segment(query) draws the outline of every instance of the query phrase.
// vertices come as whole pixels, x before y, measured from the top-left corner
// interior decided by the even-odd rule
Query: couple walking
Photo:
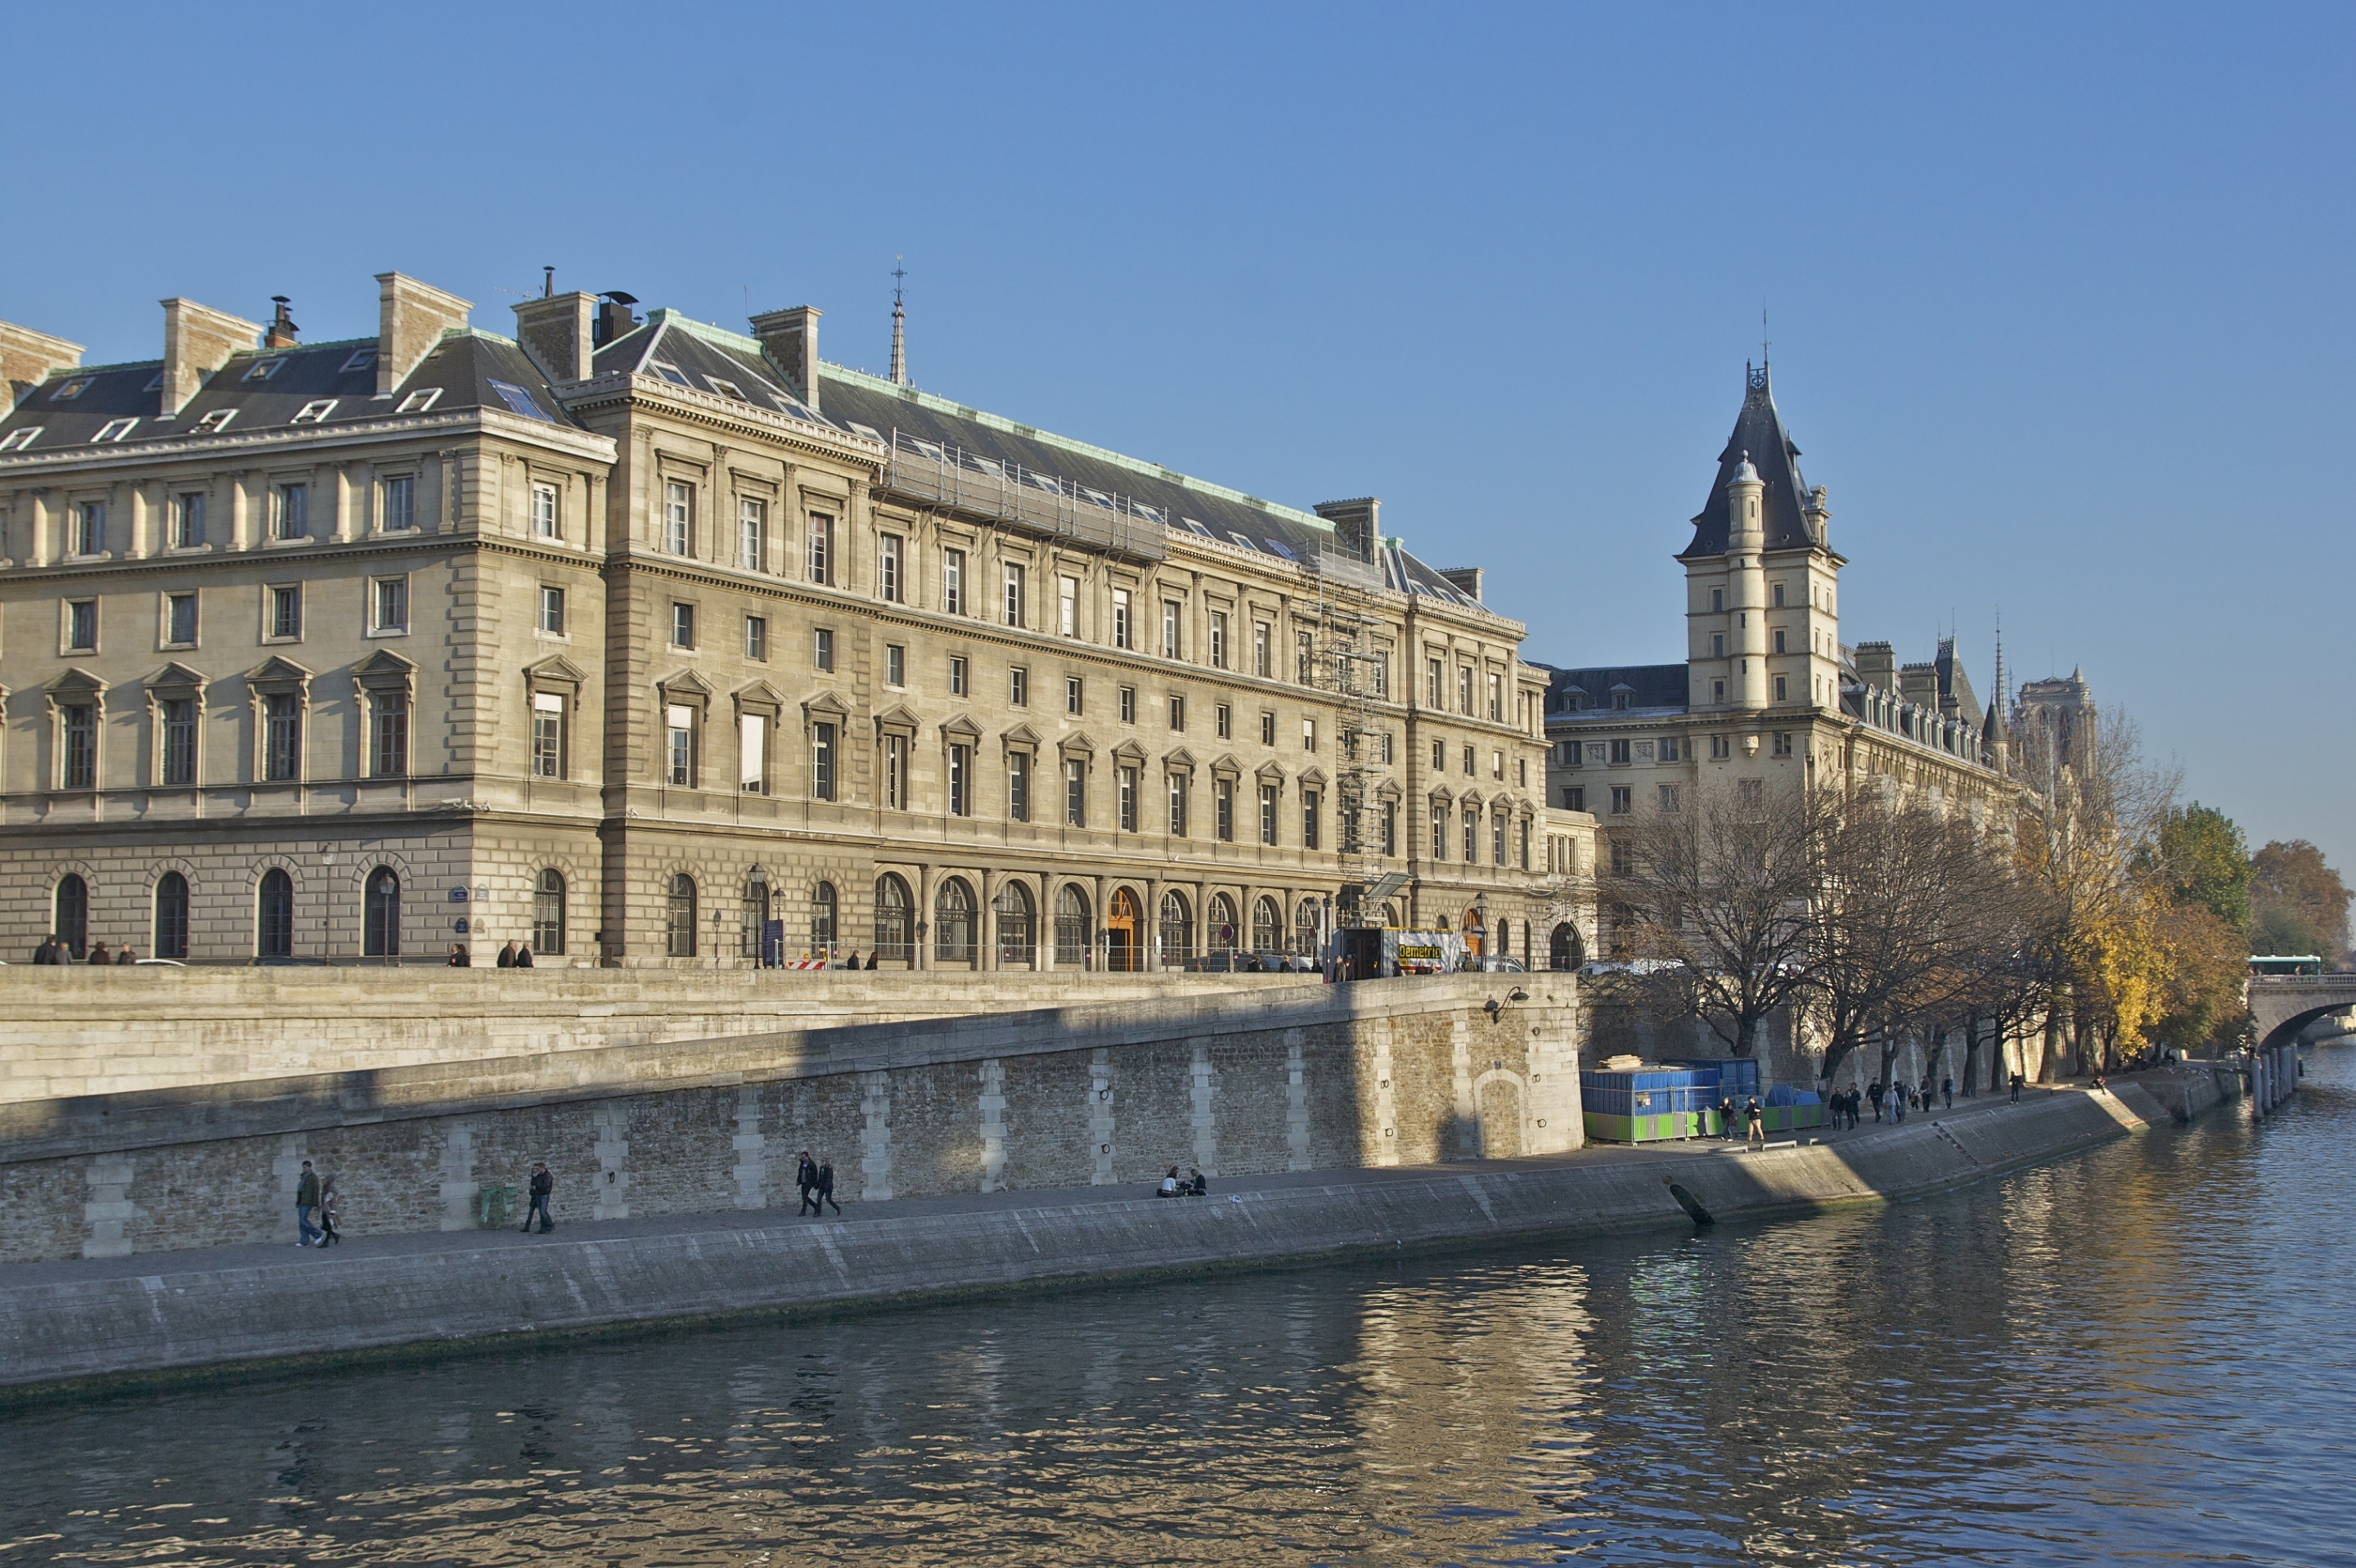
[[[801,1197],[801,1207],[798,1213],[823,1216],[823,1205],[831,1205],[839,1216],[842,1211],[834,1199],[834,1173],[830,1163],[815,1163],[809,1151],[804,1149],[799,1156],[797,1182]]]
[[[298,1246],[327,1246],[339,1243],[342,1239],[337,1226],[340,1206],[333,1175],[322,1176],[310,1160],[303,1160],[297,1188]]]

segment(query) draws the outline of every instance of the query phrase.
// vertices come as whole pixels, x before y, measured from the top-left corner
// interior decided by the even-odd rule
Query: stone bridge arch
[[[2326,1015],[2356,1007],[2356,974],[2331,974],[2316,976],[2254,976],[2247,982],[2246,997],[2254,1021],[2257,1048],[2262,1051],[2291,1043],[2300,1029]]]

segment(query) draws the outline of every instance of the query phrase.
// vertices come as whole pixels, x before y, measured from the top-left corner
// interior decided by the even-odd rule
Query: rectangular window
[[[541,632],[560,636],[565,633],[565,592],[562,588],[542,585],[539,591],[538,627]]]
[[[1772,604],[1774,608],[1783,608],[1784,604],[1785,584],[1779,582],[1772,586]],[[1782,651],[1779,645],[1778,652]]]
[[[1502,722],[1504,715],[1502,676],[1494,672],[1487,675],[1488,702],[1488,719],[1494,722]]]
[[[1431,816],[1431,858],[1436,860],[1445,860],[1448,857],[1448,836],[1449,810],[1446,802],[1436,800],[1432,803]]]
[[[192,785],[195,781],[196,722],[195,701],[191,699],[169,699],[158,705],[161,723],[161,782],[166,785]]]
[[[1387,731],[1380,736],[1380,760],[1383,765],[1389,766],[1394,763],[1394,736]]]
[[[738,538],[737,542],[738,565],[744,570],[755,572],[767,571],[766,501],[758,497],[739,497]]]
[[[1012,706],[1019,707],[1027,706],[1027,669],[1022,667],[1012,667],[1009,671],[1009,701]]]
[[[1624,739],[1616,739],[1609,741],[1609,762],[1614,764],[1628,764],[1631,761],[1631,741]]]
[[[682,557],[692,555],[692,534],[694,517],[694,486],[686,483],[674,481],[667,483],[665,491],[664,549],[669,553]]]
[[[1633,874],[1633,850],[1632,845],[1624,841],[1613,841],[1610,847],[1610,861],[1612,875],[1618,877],[1626,877]]]
[[[1226,612],[1215,611],[1209,614],[1210,650],[1210,662],[1213,667],[1223,669],[1227,668],[1227,617]]]
[[[1723,633],[1712,633],[1711,637],[1711,657],[1724,657],[1725,639]]]
[[[274,639],[300,639],[303,628],[301,584],[274,585],[268,590],[270,636]]]
[[[1584,812],[1585,808],[1583,787],[1569,786],[1562,790],[1563,808],[1571,811]]]
[[[676,602],[672,604],[670,640],[673,646],[691,649],[695,644],[695,610],[692,604]]]
[[[1764,783],[1758,779],[1745,779],[1738,782],[1738,805],[1746,812],[1755,812],[1763,808]]]
[[[1279,840],[1279,802],[1280,785],[1264,782],[1258,785],[1259,824],[1259,839],[1264,846],[1276,846]]]
[[[301,744],[301,713],[299,698],[294,693],[273,693],[264,696],[264,778],[270,782],[294,781],[299,773]]]
[[[530,492],[531,533],[536,539],[555,540],[562,538],[558,488],[552,484],[534,483]],[[389,529],[409,528],[414,480],[404,478],[386,482],[385,527]],[[399,503],[396,507],[394,487],[400,486]]]
[[[1067,638],[1076,636],[1076,610],[1078,592],[1078,581],[1076,577],[1066,575],[1059,577],[1058,592],[1058,630],[1060,635]]]
[[[1272,712],[1263,711],[1260,717],[1260,743],[1265,747],[1273,747],[1275,743],[1277,716]]]
[[[676,787],[692,787],[694,764],[694,709],[687,705],[671,705],[667,708],[666,725],[668,783]]]
[[[1025,569],[1019,564],[1008,563],[1004,566],[1004,624],[1019,628],[1024,624],[1024,583]]]
[[[1377,698],[1387,699],[1389,696],[1389,687],[1390,654],[1387,650],[1376,653],[1374,662],[1374,692]]]
[[[816,628],[813,634],[813,667],[818,670],[831,673],[835,667],[834,633],[830,628]]]
[[[1382,810],[1382,853],[1385,858],[1393,859],[1398,858],[1398,803],[1394,801],[1384,801]]]
[[[1133,724],[1135,720],[1135,689],[1131,687],[1124,686],[1118,688],[1118,708],[1119,720],[1125,724]]]
[[[1432,658],[1427,663],[1427,690],[1426,706],[1437,709],[1443,706],[1443,683],[1444,679],[1442,660]]]
[[[1253,624],[1254,647],[1253,652],[1253,673],[1258,677],[1268,678],[1271,676],[1272,634],[1270,624],[1256,620]]]
[[[905,686],[905,647],[900,645],[887,645],[885,648],[885,684],[896,688]]]
[[[42,426],[26,426],[0,435],[0,453],[28,450],[42,432]],[[205,428],[200,421],[198,430]]]
[[[1492,776],[1494,781],[1503,783],[1505,775],[1505,758],[1502,751],[1492,751]]]
[[[1304,753],[1314,754],[1317,750],[1317,722],[1312,719],[1303,719],[1301,731],[1302,749]]]
[[[1188,774],[1173,773],[1168,775],[1168,830],[1171,837],[1183,837],[1187,836]]]
[[[954,816],[969,816],[971,808],[969,792],[970,748],[963,743],[954,743],[948,748],[948,813]]]
[[[1772,755],[1778,757],[1787,758],[1793,755],[1792,738],[1790,732],[1776,732],[1772,735]]]
[[[1470,745],[1464,745],[1462,751],[1462,771],[1467,778],[1477,776],[1475,748]]]
[[[98,645],[98,605],[95,600],[70,601],[66,607],[65,645],[68,652],[95,652]]]
[[[1444,773],[1446,769],[1446,744],[1444,741],[1435,740],[1432,743],[1432,768],[1435,773]]]
[[[554,780],[567,776],[564,738],[565,699],[560,693],[534,692],[532,703],[532,773],[535,777]],[[672,709],[675,714],[685,710]]]
[[[380,633],[407,632],[409,624],[409,585],[406,577],[390,577],[372,580],[372,630]]]
[[[1772,652],[1781,655],[1786,653],[1786,631],[1777,628],[1772,635]]]
[[[1473,672],[1470,666],[1460,666],[1458,673],[1459,709],[1465,717],[1473,714]]]
[[[170,516],[168,543],[170,548],[187,549],[201,546],[205,541],[206,495],[202,492],[181,493],[175,498]]]
[[[1230,705],[1224,703],[1215,705],[1215,730],[1216,737],[1223,740],[1231,738],[1232,712]]]
[[[1663,736],[1656,742],[1656,753],[1659,761],[1665,763],[1680,761],[1681,747],[1680,739],[1676,736]]]
[[[1308,850],[1319,849],[1321,842],[1321,824],[1320,816],[1322,798],[1320,793],[1314,790],[1303,790],[1302,795],[1302,848]]]
[[[1730,743],[1729,738],[1723,735],[1711,735],[1710,740],[1710,753],[1712,760],[1728,760],[1730,755]]]
[[[1714,679],[1711,683],[1711,699],[1713,704],[1721,705],[1725,702],[1726,683],[1724,679]]]
[[[1118,818],[1119,829],[1125,832],[1138,831],[1138,799],[1139,769],[1125,765],[1117,768],[1118,801]]]
[[[1113,592],[1113,646],[1125,649],[1131,647],[1130,593],[1127,589],[1115,589]]]
[[[399,691],[380,691],[371,694],[371,747],[370,772],[376,777],[400,777],[407,774],[407,747],[410,714],[408,695]]]
[[[1173,731],[1183,731],[1184,728],[1185,713],[1185,699],[1183,696],[1173,695],[1168,699],[1169,726]]]
[[[765,616],[747,615],[744,620],[744,655],[748,659],[766,662],[766,640],[767,624]]]
[[[1296,633],[1296,682],[1305,686],[1312,683],[1314,672],[1313,640],[1309,633]]]
[[[279,485],[273,492],[272,509],[272,538],[278,539],[297,539],[308,537],[307,517],[307,485],[298,483]]]
[[[1067,715],[1077,717],[1083,715],[1084,704],[1084,682],[1082,677],[1071,677],[1066,679],[1066,711]]]
[[[809,581],[819,584],[832,583],[833,542],[833,518],[826,514],[812,513],[808,516],[807,569]]]
[[[1712,613],[1722,613],[1724,610],[1724,592],[1722,588],[1713,588],[1710,592],[1710,609]]]
[[[964,596],[966,556],[964,550],[952,549],[944,551],[943,608],[950,615],[962,615],[966,613]]]
[[[1657,786],[1657,804],[1659,811],[1668,814],[1675,814],[1680,811],[1680,789],[1678,785],[1665,784]]]
[[[1182,607],[1178,603],[1164,601],[1162,607],[1162,656],[1175,660],[1181,656],[1181,627]]]
[[[1787,677],[1779,675],[1774,677],[1773,686],[1773,699],[1780,704],[1787,701]]]
[[[60,709],[61,739],[60,784],[66,789],[87,789],[95,787],[96,707],[87,704],[71,704]]]
[[[879,597],[886,603],[902,603],[904,598],[903,577],[905,541],[902,536],[886,533],[880,537],[878,553],[878,575],[877,583]]]
[[[1221,778],[1215,781],[1215,829],[1217,841],[1233,843],[1235,835],[1234,813],[1235,800],[1235,780]]]
[[[1067,827],[1086,827],[1086,761],[1079,758],[1066,758],[1064,763],[1066,806],[1065,818]]]
[[[1629,786],[1613,786],[1611,791],[1611,812],[1614,815],[1626,815],[1632,810],[1633,788]]]
[[[903,810],[907,809],[909,738],[894,732],[884,738],[884,804],[889,809]]]
[[[1474,805],[1467,804],[1462,807],[1462,846],[1463,862],[1476,865],[1478,859],[1479,810]]]
[[[951,696],[963,697],[968,695],[968,661],[964,656],[953,656],[948,660],[948,688]]]
[[[814,798],[831,802],[837,799],[837,727],[831,722],[819,722],[814,725],[814,747],[812,778]]]
[[[739,774],[741,790],[747,794],[769,794],[766,772],[769,716],[760,712],[744,712],[739,714]]]
[[[1027,823],[1031,818],[1029,796],[1031,757],[1028,752],[1013,752],[1008,755],[1008,809],[1010,820]]]
[[[75,505],[70,516],[67,552],[70,556],[92,556],[105,551],[106,503],[102,501],[85,501]]]

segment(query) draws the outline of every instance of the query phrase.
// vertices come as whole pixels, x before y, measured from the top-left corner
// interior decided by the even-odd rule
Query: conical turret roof
[[[1719,457],[1717,475],[1703,509],[1692,519],[1696,535],[1679,559],[1720,555],[1728,551],[1731,517],[1729,488],[1747,461],[1763,485],[1762,504],[1765,548],[1771,550],[1807,548],[1824,543],[1811,528],[1804,509],[1808,493],[1797,464],[1799,450],[1787,433],[1773,401],[1768,368],[1746,365],[1746,394],[1734,429]]]

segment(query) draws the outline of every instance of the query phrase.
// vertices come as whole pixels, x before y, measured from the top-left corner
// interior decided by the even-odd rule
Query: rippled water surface
[[[725,1332],[100,1403],[0,1420],[0,1563],[617,1564],[1194,1563],[2356,1563],[2356,1052],[2325,1049],[2296,1104],[2258,1129],[2231,1113],[1934,1200],[1767,1227],[1257,1276]]]

